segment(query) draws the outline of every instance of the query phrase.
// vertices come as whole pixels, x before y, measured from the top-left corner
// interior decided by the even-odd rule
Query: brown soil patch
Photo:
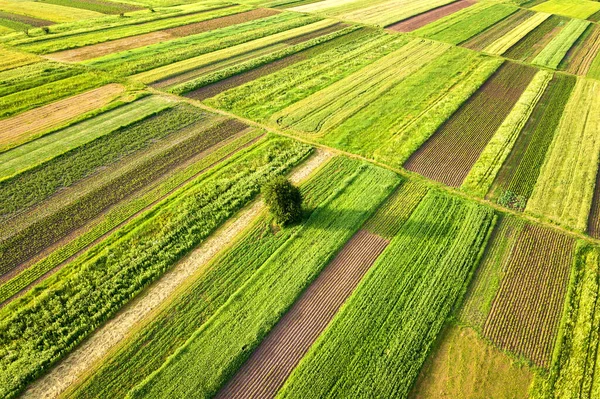
[[[10,13],[8,12],[0,11],[0,18],[22,23],[36,27],[40,27],[47,26],[55,24],[55,22],[47,20],[40,19],[28,16]]]
[[[109,84],[93,90],[86,92],[25,112],[11,118],[2,121],[0,125],[0,149],[4,149],[23,142],[35,135],[60,124],[76,118],[86,113],[104,106],[124,92],[125,88],[119,84]]]
[[[568,283],[574,245],[573,239],[554,230],[534,225],[526,225],[519,236],[508,263],[507,271],[495,298],[490,312],[484,326],[483,334],[500,347],[526,357],[541,367],[548,367],[551,359],[556,335],[562,312],[564,299]]]
[[[528,398],[528,389],[534,376],[527,367],[517,364],[501,351],[479,338],[473,329],[454,326],[448,326],[444,332],[439,346],[436,351],[428,360],[424,366],[409,398],[416,399],[520,399]]]
[[[168,33],[176,37],[181,37],[206,32],[212,30],[246,22],[275,15],[281,12],[271,9],[257,9],[240,13],[191,24],[165,30],[164,32]]]
[[[572,60],[568,66],[567,71],[571,73],[584,76],[586,75],[594,60],[600,51],[600,28],[594,25],[590,34],[579,48],[575,48],[572,50],[577,52],[572,55]],[[570,57],[568,53],[566,57]]]
[[[455,2],[432,10],[386,27],[387,29],[399,32],[411,32],[430,23],[468,7],[476,3],[476,0],[460,0]]]
[[[232,15],[217,18],[168,29],[119,39],[111,41],[69,50],[62,51],[46,55],[46,58],[59,61],[70,62],[75,62],[87,60],[118,52],[141,47],[181,37],[208,31],[277,14],[278,11],[266,9],[258,9],[250,11]]]
[[[291,372],[335,315],[368,270],[387,245],[388,241],[365,230],[361,230],[352,237],[336,257],[307,289],[258,347],[238,372],[217,395],[216,398],[258,398],[265,399],[274,397]]]
[[[453,187],[460,186],[490,139],[502,123],[537,71],[535,68],[515,63],[505,63],[482,86],[449,120],[445,122],[435,134],[409,158],[404,167],[429,178],[446,184]]]
[[[203,267],[249,225],[261,212],[264,208],[262,201],[257,201],[240,211],[237,217],[228,221],[190,254],[182,260],[124,308],[116,316],[100,327],[87,339],[45,375],[32,383],[26,391],[22,394],[21,398],[56,398],[100,359],[104,356],[120,341],[125,338],[129,331],[138,323],[166,300],[191,276]],[[324,162],[331,157],[330,153],[318,151],[307,162],[300,165],[290,176],[290,180],[295,183],[299,183],[304,177],[309,175]]]

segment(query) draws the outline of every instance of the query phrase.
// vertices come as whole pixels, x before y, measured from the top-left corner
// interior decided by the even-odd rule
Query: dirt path
[[[224,247],[230,244],[234,237],[246,228],[263,209],[262,201],[255,201],[240,212],[237,218],[230,220],[213,234],[201,245],[134,300],[113,318],[97,330],[85,341],[47,374],[36,381],[23,393],[22,398],[56,398],[97,361],[108,353],[110,349],[126,336],[129,331],[148,314],[160,305],[189,277],[202,267]],[[290,180],[296,183],[302,181],[333,155],[320,149],[313,156],[290,175]]]
[[[388,241],[365,230],[361,230],[352,237],[336,257],[307,289],[253,353],[239,371],[217,395],[218,399],[249,398],[265,399],[274,397],[292,371],[353,291],[368,270],[387,245]]]

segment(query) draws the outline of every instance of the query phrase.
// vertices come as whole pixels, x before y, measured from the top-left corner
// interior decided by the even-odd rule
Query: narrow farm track
[[[520,235],[509,260],[506,274],[496,295],[482,333],[500,347],[526,357],[542,368],[549,366],[567,287],[574,246],[574,241],[563,235],[539,226],[526,225]]]
[[[248,398],[273,398],[294,368],[328,324],[374,262],[388,244],[388,240],[361,229],[346,244],[336,257],[307,289],[258,347],[238,372],[221,390],[215,397],[219,399]]]
[[[134,300],[114,317],[98,329],[76,349],[48,373],[31,384],[23,394],[22,398],[55,398],[65,390],[79,377],[110,351],[117,343],[124,339],[130,330],[145,317],[165,301],[191,276],[207,264],[209,260],[215,256],[232,242],[234,237],[245,229],[261,212],[264,208],[261,201],[256,201],[239,212],[237,217],[229,221],[208,238],[204,243],[187,256],[156,282]],[[298,168],[290,176],[290,180],[297,184],[309,176],[333,155],[329,152],[318,149],[315,154]]]
[[[424,26],[437,20],[461,10],[476,3],[474,0],[460,0],[432,10],[389,26],[386,29],[399,32],[410,32]]]
[[[409,170],[452,187],[458,187],[467,175],[490,139],[504,120],[536,72],[535,68],[513,63],[507,63],[502,66],[433,136],[409,158],[404,167]]]
[[[121,84],[110,84],[105,86],[82,93],[20,114],[2,121],[0,125],[0,149],[4,149],[23,142],[30,137],[49,129],[62,123],[66,122],[95,109],[100,108],[107,104],[114,99],[126,89]]]

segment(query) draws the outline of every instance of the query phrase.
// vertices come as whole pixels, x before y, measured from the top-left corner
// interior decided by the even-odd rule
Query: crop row
[[[130,154],[143,149],[172,133],[202,119],[209,119],[208,115],[191,106],[180,105],[163,111],[156,115],[115,131],[67,152],[24,172],[6,180],[0,182],[0,217],[4,218],[32,206],[36,205],[61,189],[68,187],[98,170],[118,161]]]
[[[345,188],[335,191],[314,211],[303,226],[277,251],[258,270],[228,301],[156,370],[128,394],[128,398],[187,396],[191,394],[202,397],[212,396],[243,363],[266,335],[301,294],[375,210],[399,182],[399,178],[389,171],[364,164],[348,177],[349,183]],[[200,380],[197,375],[204,376]]]
[[[372,31],[354,38],[350,41],[342,43],[327,51],[319,53],[308,59],[244,85],[222,93],[206,101],[209,105],[230,111],[249,118],[262,121],[268,120],[272,115],[290,105],[322,89],[401,47],[405,43],[406,39],[383,33]]]
[[[435,8],[449,4],[455,0],[410,0],[404,1],[401,5],[392,0],[382,2],[378,2],[371,6],[363,7],[357,10],[339,14],[339,17],[344,20],[355,21],[366,24],[375,24],[383,27],[428,11]]]
[[[117,39],[175,27],[245,11],[250,8],[245,6],[224,7],[220,5],[209,4],[198,7],[179,10],[171,9],[157,10],[153,13],[147,11],[130,13],[127,18],[109,17],[88,20],[83,23],[75,23],[54,25],[49,28],[51,35],[47,35],[43,32],[30,31],[28,36],[23,35],[7,41],[7,43],[29,52],[40,54],[45,54],[104,42]]]
[[[600,254],[597,247],[593,247],[582,243],[578,243],[573,265],[569,290],[561,332],[557,340],[558,349],[555,353],[549,374],[538,385],[532,395],[532,399],[547,399],[559,397],[573,397],[589,399],[596,397],[600,392],[600,387],[596,373],[599,338],[600,320],[600,303],[599,298],[600,288],[598,278],[600,262]]]
[[[561,63],[560,67],[571,73],[584,76],[587,75],[594,61],[600,52],[600,28],[597,26],[592,24],[580,37],[569,51]]]
[[[506,271],[491,308],[483,329],[483,334],[500,347],[525,357],[542,367],[548,367],[551,358],[567,288],[574,243],[574,239],[548,228],[526,224],[520,232],[507,264]]]
[[[451,116],[431,138],[412,155],[405,164],[406,168],[438,181],[443,182],[451,186],[459,187],[490,139],[505,119],[537,71],[533,68],[514,63],[504,63],[495,73],[477,92],[466,101],[458,111]]]
[[[94,117],[12,149],[0,154],[0,180],[33,168],[42,163],[121,128],[127,126],[175,105],[174,101],[158,96],[152,96],[113,109]]]
[[[107,70],[120,75],[130,75],[212,52],[234,46],[319,21],[316,17],[286,13],[276,15],[215,30],[172,40],[122,52],[112,54],[89,61],[85,63],[94,67]]]
[[[552,15],[541,24],[503,54],[505,57],[522,61],[529,61],[537,55],[555,36],[563,27],[567,20],[563,17]]]
[[[489,195],[493,200],[503,196],[507,201],[500,201],[501,205],[523,210],[537,180],[539,172],[563,112],[576,81],[575,78],[564,75],[555,74],[546,91],[536,106],[518,138],[512,151],[497,176]],[[518,198],[518,203],[513,202]]]
[[[419,371],[449,315],[461,300],[473,270],[477,264],[495,220],[494,212],[479,205],[469,204],[440,192],[430,191],[380,256],[349,299],[294,371],[280,392],[277,398],[332,397],[407,397]]]
[[[521,131],[528,120],[537,104],[543,95],[553,75],[552,73],[545,71],[538,71],[506,118],[499,127],[483,150],[461,185],[461,189],[474,195],[484,197],[489,190],[500,169],[509,155]]]
[[[460,44],[506,18],[519,10],[516,6],[508,4],[479,3],[450,15],[414,31],[416,35],[453,44]]]
[[[459,313],[460,320],[481,332],[489,313],[503,276],[507,269],[508,262],[520,233],[524,225],[523,221],[515,217],[506,215],[501,217],[490,237],[490,242],[486,248],[481,263],[477,269],[468,290],[462,307]]]
[[[0,263],[0,273],[6,273],[50,246],[96,217],[111,206],[121,201],[150,183],[174,167],[215,144],[244,129],[245,125],[237,121],[229,120],[205,130],[200,123],[198,134],[193,135],[174,146],[143,160],[140,164],[98,187],[53,213],[41,219],[3,240],[0,244],[0,251],[2,255]],[[159,125],[165,136],[177,124],[172,122],[171,126],[164,124]],[[194,119],[185,122],[191,123]]]
[[[0,390],[3,397],[14,397],[32,380],[49,368],[53,363],[68,352],[115,312],[202,241],[257,194],[262,183],[275,175],[283,173],[306,156],[312,148],[286,139],[272,139],[208,179],[193,182],[177,196],[165,200],[124,235],[117,232],[107,239],[111,243],[95,256],[83,262],[66,267],[0,311],[0,364]]]
[[[584,231],[587,229],[588,217],[592,202],[600,152],[600,141],[596,133],[600,128],[600,82],[581,79],[577,82],[563,113],[531,197],[528,202],[526,211],[547,216],[559,223]]]
[[[531,17],[535,13],[525,10],[520,10],[494,25],[488,29],[470,39],[462,44],[462,46],[475,50],[480,51],[503,37],[516,27]]]
[[[569,22],[544,48],[532,61],[533,64],[551,68],[557,68],[569,50],[589,26],[590,22],[574,19]]]
[[[114,353],[104,360],[95,372],[80,385],[74,388],[71,396],[75,398],[93,398],[110,396],[123,397],[135,386],[161,365],[170,355],[190,337],[197,328],[207,322],[225,303],[287,240],[301,229],[302,223],[281,230],[275,233],[271,226],[272,220],[264,212],[231,246],[204,268],[197,278],[158,313],[121,345]],[[354,174],[360,162],[338,156],[325,165],[320,172],[300,187],[302,193],[305,216],[303,223],[320,204],[335,191],[342,189],[351,182],[346,180],[347,176]]]
[[[542,13],[537,13],[529,18],[501,37],[483,49],[483,51],[493,54],[500,55],[504,53],[529,33],[550,17],[550,14]]]
[[[4,302],[50,271],[59,266],[72,257],[130,219],[167,196],[189,181],[201,175],[206,176],[216,172],[212,167],[219,163],[223,166],[228,164],[244,154],[243,148],[251,145],[265,133],[259,130],[252,130],[247,133],[226,143],[207,154],[200,154],[190,165],[177,170],[155,185],[149,186],[142,192],[108,210],[77,237],[60,247],[38,262],[32,265],[0,286],[0,302]],[[100,251],[108,244],[102,241],[88,254]],[[121,229],[121,233],[124,233],[126,228],[131,228],[131,224]]]

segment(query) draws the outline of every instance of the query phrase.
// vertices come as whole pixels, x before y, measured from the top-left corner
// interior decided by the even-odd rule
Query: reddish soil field
[[[388,241],[362,229],[349,241],[335,258],[308,288],[258,347],[238,372],[215,397],[228,399],[239,398],[273,398],[294,368],[335,315],[344,302],[348,298],[372,264],[387,245]]]
[[[464,179],[493,135],[502,123],[533,77],[537,70],[528,66],[507,62],[501,66],[491,78],[446,122],[439,129],[430,139],[409,158],[404,167],[429,178],[453,187],[457,187],[461,185]]]
[[[430,23],[468,7],[476,3],[476,0],[460,0],[455,2],[429,11],[389,26],[386,28],[398,32],[411,32]]]
[[[509,260],[506,273],[502,281],[483,329],[483,334],[500,347],[526,357],[541,367],[548,367],[551,360],[554,342],[561,317],[569,276],[575,240],[554,230],[538,226],[526,225],[520,235]]]

